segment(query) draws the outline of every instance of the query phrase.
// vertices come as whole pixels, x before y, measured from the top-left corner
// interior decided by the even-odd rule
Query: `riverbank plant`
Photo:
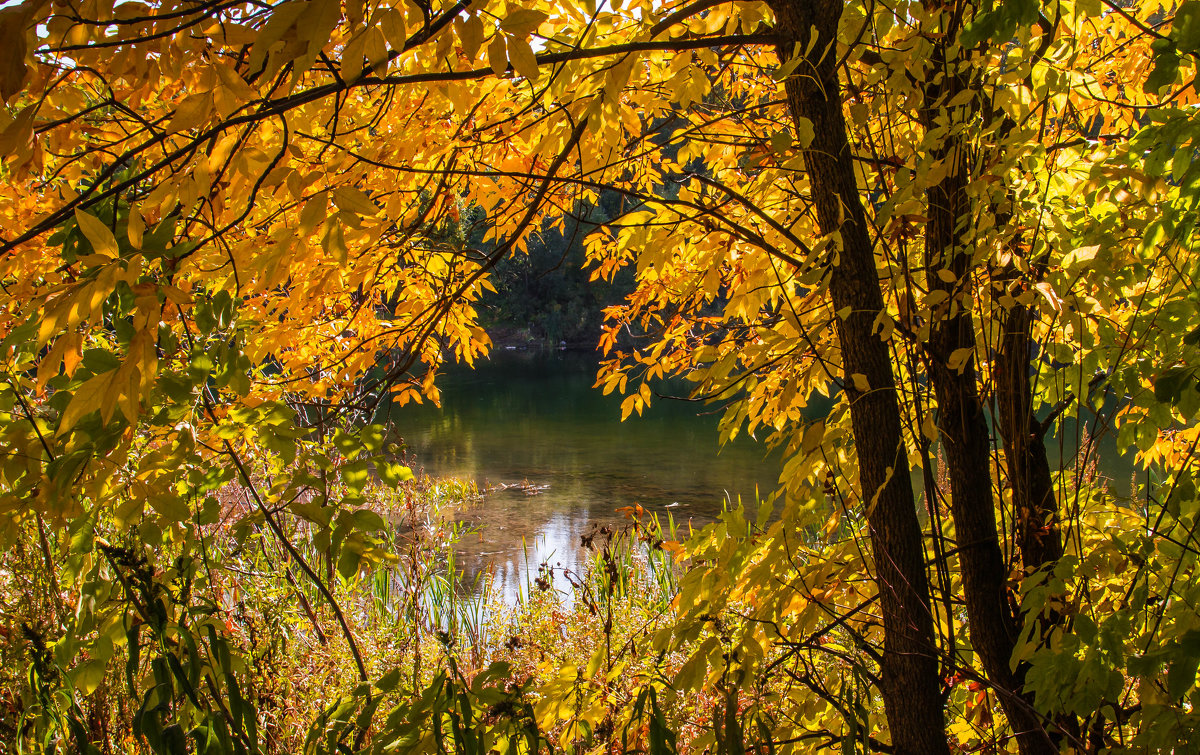
[[[203,735],[264,752],[300,752],[308,726],[337,696],[351,691],[359,666],[372,677],[403,669],[408,689],[425,688],[434,672],[424,658],[441,659],[448,635],[476,654],[482,646],[479,601],[487,600],[486,588],[476,597],[458,586],[452,545],[460,533],[450,512],[478,500],[474,486],[419,477],[393,487],[368,483],[356,495],[359,506],[345,507],[350,490],[335,477],[320,501],[311,497],[306,504],[339,511],[326,517],[314,509],[305,517],[273,514],[287,546],[282,548],[247,501],[255,494],[234,483],[220,487],[206,503],[204,519],[179,526],[186,532],[162,532],[151,549],[108,517],[98,515],[67,549],[28,530],[0,558],[0,575],[5,593],[3,636],[5,741],[15,746],[107,752],[176,750]],[[326,525],[348,514],[388,521],[361,542],[371,562],[351,570],[338,554],[349,545]],[[206,733],[204,724],[215,708],[242,728]],[[89,575],[82,591],[64,587],[80,567]],[[45,546],[32,552],[26,542]]]

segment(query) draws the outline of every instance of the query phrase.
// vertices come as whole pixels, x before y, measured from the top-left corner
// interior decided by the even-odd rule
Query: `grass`
[[[357,570],[341,570],[327,530],[301,517],[281,518],[294,551],[288,552],[247,505],[244,492],[230,485],[217,496],[220,517],[196,530],[204,534],[199,552],[166,539],[156,550],[137,543],[137,538],[100,528],[107,542],[124,544],[132,570],[122,579],[140,581],[160,591],[166,617],[156,640],[140,634],[136,656],[121,631],[98,680],[86,693],[71,689],[82,667],[54,668],[53,650],[75,631],[64,625],[79,598],[56,590],[71,564],[47,563],[32,526],[15,548],[0,555],[0,604],[5,618],[0,637],[0,736],[27,752],[61,749],[78,721],[99,754],[152,751],[144,735],[135,731],[135,718],[148,690],[173,688],[154,658],[177,664],[197,683],[210,676],[222,684],[217,658],[204,646],[204,622],[219,628],[233,658],[242,702],[254,711],[253,731],[264,753],[302,752],[310,725],[354,693],[359,675],[356,651],[371,681],[400,672],[393,699],[417,696],[450,667],[467,682],[493,663],[509,663],[509,682],[543,685],[561,677],[565,668],[595,666],[606,681],[593,683],[605,701],[603,715],[567,717],[551,736],[580,743],[599,734],[618,708],[631,703],[638,689],[615,678],[615,669],[629,669],[628,680],[641,678],[639,650],[668,609],[679,578],[657,522],[631,510],[627,526],[593,532],[590,557],[580,572],[553,572],[543,564],[543,581],[531,575],[516,606],[506,606],[486,573],[467,583],[454,548],[470,531],[452,516],[456,510],[479,503],[480,493],[474,485],[420,476],[395,488],[367,486],[360,506],[387,522]],[[113,593],[99,607],[122,627],[145,620],[129,593]],[[190,693],[179,687],[162,712],[167,722]],[[198,650],[189,654],[177,645],[187,630],[195,633]],[[337,605],[337,611],[305,569],[320,578]],[[343,620],[353,638],[353,648],[340,627]],[[93,568],[118,568],[93,559]],[[566,591],[552,589],[554,576]]]

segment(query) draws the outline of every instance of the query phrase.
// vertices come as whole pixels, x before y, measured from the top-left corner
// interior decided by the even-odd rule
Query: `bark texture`
[[[842,244],[830,271],[830,293],[835,310],[850,312],[837,320],[862,489],[867,511],[884,627],[884,650],[881,665],[882,694],[895,753],[934,755],[948,751],[921,528],[916,513],[905,447],[902,438],[899,405],[888,345],[872,332],[877,315],[884,307],[871,239],[855,178],[836,68],[836,35],[842,8],[840,0],[771,0],[777,23],[779,57],[786,62],[796,51],[810,51],[784,85],[792,117],[811,121],[814,139],[804,154],[820,230],[825,234],[840,233]],[[851,375],[864,376],[870,389],[859,391]]]
[[[1007,470],[1012,491],[1012,499],[1022,566],[1027,574],[1048,563],[1057,561],[1063,554],[1063,548],[1057,503],[1044,441],[1045,433],[1033,410],[1030,372],[1032,315],[1028,307],[1017,304],[1008,314],[997,360],[995,379],[999,429],[1003,440]]]
[[[1008,567],[1000,543],[991,478],[991,434],[980,397],[974,356],[976,331],[968,292],[974,251],[964,238],[973,212],[967,189],[969,178],[967,144],[958,126],[968,119],[979,120],[978,98],[975,108],[958,108],[958,120],[945,105],[970,88],[968,65],[947,58],[945,44],[936,44],[925,79],[921,119],[926,129],[950,126],[928,156],[947,165],[945,177],[926,191],[928,223],[925,232],[925,267],[930,290],[941,290],[947,295],[930,316],[928,374],[937,400],[939,429],[951,490],[951,513],[954,523],[970,637],[987,677],[995,685],[1022,755],[1059,752],[1023,691],[1023,667],[1013,671],[1010,664],[1021,625],[1007,593]],[[948,20],[943,40],[955,39],[954,22]]]

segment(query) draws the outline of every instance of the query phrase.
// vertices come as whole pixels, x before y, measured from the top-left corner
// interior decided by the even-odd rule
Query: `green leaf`
[[[94,349],[84,349],[82,363],[84,368],[94,374],[117,369],[121,363],[120,357],[108,349],[92,348]]]
[[[1184,344],[1193,346],[1200,345],[1200,324],[1183,337],[1182,342]]]
[[[352,490],[358,492],[362,490],[369,478],[369,472],[367,460],[361,459],[344,466],[340,469],[343,482]]]
[[[381,516],[376,512],[366,509],[361,509],[354,512],[351,516],[351,523],[354,528],[361,531],[374,532],[382,531],[387,529],[387,525]]]
[[[352,458],[363,450],[363,444],[359,437],[353,434],[340,430],[335,431],[332,440],[333,444],[344,457],[348,458]]]
[[[1167,675],[1167,690],[1169,698],[1173,701],[1181,700],[1195,684],[1197,672],[1200,667],[1200,655],[1188,655],[1174,659],[1171,663]]]
[[[340,550],[337,567],[339,573],[343,578],[348,580],[354,577],[358,573],[362,558],[361,554],[356,548],[352,547],[348,544]]]
[[[189,377],[195,382],[200,382],[207,379],[209,375],[213,372],[216,366],[213,356],[207,353],[201,352],[192,356],[187,371]]]
[[[69,453],[58,456],[47,465],[47,475],[54,483],[57,489],[62,492],[73,487],[76,479],[83,468],[94,457],[95,449],[89,444]]]
[[[72,680],[76,690],[84,695],[91,695],[103,681],[107,663],[107,659],[97,658],[82,664],[72,671]]]
[[[364,447],[371,452],[379,452],[383,447],[388,432],[384,426],[377,424],[373,424],[363,427],[359,434]]]
[[[410,468],[397,463],[387,462],[376,462],[376,471],[382,481],[389,486],[394,486],[400,483],[413,479],[414,476]]]
[[[650,748],[651,755],[673,755],[676,751],[676,735],[669,727],[666,722],[665,717],[658,704],[656,692],[652,686],[649,697],[651,709],[651,718],[649,726]]]
[[[1170,37],[1177,42],[1180,51],[1192,54],[1200,51],[1200,3],[1195,0],[1187,0],[1178,6],[1172,21]]]
[[[1163,403],[1179,404],[1183,399],[1186,391],[1198,389],[1197,383],[1196,368],[1178,367],[1172,367],[1162,372],[1154,381],[1154,393],[1156,401]]]
[[[1155,53],[1154,58],[1154,68],[1147,76],[1143,84],[1143,91],[1148,94],[1155,94],[1164,87],[1172,85],[1177,78],[1181,58],[1175,48],[1169,40],[1156,40],[1152,47]]]
[[[383,692],[390,692],[397,687],[401,680],[401,672],[397,667],[379,679],[375,684],[376,688]]]
[[[1029,26],[1037,21],[1040,10],[1040,0],[999,0],[999,7],[993,7],[990,2],[984,6],[989,9],[978,15],[974,21],[967,25],[959,40],[964,47],[974,47],[985,41],[995,41],[1006,42],[1011,40],[1019,27]]]
[[[172,493],[160,491],[156,494],[148,497],[148,504],[167,521],[175,523],[186,521],[190,519],[191,513],[190,508],[184,499]]]

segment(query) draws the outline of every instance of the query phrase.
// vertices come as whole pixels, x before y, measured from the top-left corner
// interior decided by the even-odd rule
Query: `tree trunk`
[[[881,663],[881,689],[893,745],[897,753],[936,755],[948,750],[921,529],[915,507],[888,344],[872,332],[877,315],[884,309],[872,244],[854,174],[836,70],[836,36],[842,7],[838,0],[772,0],[779,35],[778,54],[786,62],[796,50],[809,50],[808,57],[784,83],[792,117],[811,121],[814,139],[803,154],[822,234],[840,233],[842,242],[830,271],[830,293],[835,310],[850,313],[837,319],[853,433],[858,456],[863,502],[866,507],[884,628],[884,650]],[[855,374],[865,378],[869,390],[861,391],[856,385]]]
[[[1023,669],[1012,672],[1010,664],[1020,627],[1007,594],[1008,570],[1000,544],[992,491],[991,466],[991,435],[979,395],[974,355],[976,334],[969,295],[973,252],[963,239],[971,214],[967,147],[955,122],[945,123],[950,111],[944,105],[970,89],[969,70],[962,61],[947,60],[945,44],[955,41],[956,31],[951,27],[936,46],[925,78],[924,99],[920,115],[925,129],[946,128],[946,136],[929,155],[930,161],[942,161],[947,167],[944,179],[926,190],[925,270],[928,288],[948,294],[930,315],[928,374],[937,400],[939,429],[951,488],[951,512],[954,523],[970,636],[986,675],[994,685],[1023,755],[1059,752],[1023,692]],[[978,118],[978,108],[963,118]]]
[[[1044,432],[1033,410],[1030,370],[1032,314],[1027,306],[1016,304],[1008,313],[997,359],[995,379],[999,429],[1003,440],[1022,566],[1027,575],[1048,563],[1055,562],[1064,554],[1058,517],[1058,508],[1044,442]]]

